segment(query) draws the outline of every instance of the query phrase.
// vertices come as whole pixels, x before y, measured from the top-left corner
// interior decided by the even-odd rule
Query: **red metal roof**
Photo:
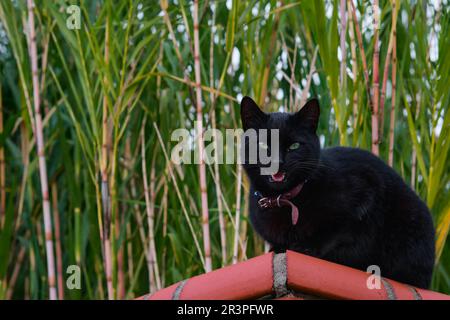
[[[189,300],[203,299],[208,300],[220,299],[229,300],[256,299],[264,297],[271,297],[285,299],[307,299],[311,298],[328,299],[338,299],[409,300],[450,300],[450,296],[436,292],[417,288],[388,279],[382,277],[380,289],[368,289],[367,284],[368,274],[362,271],[351,268],[291,251],[279,254],[268,253],[234,265],[229,266],[176,283],[153,294],[145,295],[137,299],[164,300],[176,299]]]

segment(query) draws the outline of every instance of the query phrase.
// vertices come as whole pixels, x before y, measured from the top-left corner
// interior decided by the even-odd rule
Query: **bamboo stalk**
[[[411,162],[411,187],[414,191],[415,188],[416,182],[416,178],[417,172],[416,174],[417,160],[417,152],[415,144],[414,143],[412,147]],[[418,98],[416,103],[415,118],[414,116],[416,122],[417,120],[420,112],[421,106],[421,93],[419,92]]]
[[[156,254],[153,253],[153,247],[151,243],[154,241],[154,233],[153,235],[154,221],[153,210],[150,209],[151,205],[149,195],[149,189],[148,184],[146,166],[145,149],[144,128],[144,124],[141,130],[141,139],[142,141],[141,145],[142,155],[142,169],[144,188],[144,194],[146,206],[146,210],[148,223],[148,242],[147,246],[148,254],[148,261],[151,267],[150,270],[152,271],[149,273],[150,285],[150,292],[155,292],[159,287],[158,282],[157,284],[158,278],[156,275],[156,270],[157,266],[156,259]]]
[[[162,178],[164,179],[163,190],[163,197],[160,209],[160,216],[162,213],[163,217],[163,226],[162,233],[163,239],[166,239],[167,235],[168,213],[168,180],[167,182],[165,174]],[[166,276],[166,265],[167,247],[165,246],[163,247],[162,258],[162,265],[161,286],[165,288]]]
[[[342,59],[340,65],[340,84],[343,89],[344,86],[346,71],[346,53],[345,49],[346,31],[347,18],[346,15],[346,0],[340,0],[340,20],[341,18],[340,43],[341,55]]]
[[[117,298],[120,300],[125,299],[125,285],[124,262],[124,249],[123,244],[122,246],[118,248],[117,257]],[[120,226],[122,221],[121,220],[119,216],[119,210],[116,214],[115,223],[115,232],[117,239],[120,232]]]
[[[40,89],[43,93],[45,87],[46,73],[47,73],[48,59],[49,46],[50,38],[50,34],[47,34],[44,41],[43,42],[43,46],[44,48],[42,56],[41,69],[42,69],[40,85],[41,85]]]
[[[392,68],[391,73],[392,85],[391,104],[390,119],[389,142],[389,151],[388,164],[393,167],[394,146],[395,116],[396,94],[396,72],[397,62],[396,37],[395,33],[393,42],[392,63]]]
[[[101,182],[101,191],[103,214],[103,234],[104,256],[104,261],[107,285],[108,300],[113,300],[114,296],[112,268],[112,261],[111,238],[110,240],[111,232],[111,208],[108,175],[108,161],[109,139],[109,128],[108,105],[107,93],[105,90],[102,102],[103,107],[102,110],[102,137],[101,160],[100,166]],[[105,40],[104,57],[105,65],[108,66],[109,62],[109,24],[107,20],[105,27]],[[106,74],[103,80],[106,84],[107,79]]]
[[[227,245],[226,232],[225,221],[223,211],[223,204],[221,199],[221,195],[222,191],[221,188],[219,166],[218,161],[219,161],[217,152],[215,153],[214,170],[216,195],[216,199],[218,208],[219,223],[220,233],[221,251],[222,257],[222,266],[226,265],[227,261]],[[213,12],[212,21],[210,40],[210,85],[213,89],[215,87],[214,82],[214,37],[213,31],[214,29],[216,18],[216,12],[217,8],[214,8]],[[216,120],[216,98],[213,92],[210,92],[210,99],[212,111],[211,114],[211,123],[214,133],[217,129]],[[215,145],[215,150],[219,150],[218,142],[216,137],[213,137]]]
[[[235,233],[233,251],[233,259],[231,263],[236,264],[238,260],[239,236],[240,238],[239,230],[240,226],[241,202],[241,191],[242,181],[241,183],[242,177],[242,166],[238,164],[237,169],[236,195],[236,204],[235,225]]]
[[[366,88],[367,94],[368,99],[371,111],[373,110],[373,98],[371,93],[367,63],[365,52],[363,44],[361,32],[359,26],[359,25],[356,14],[356,10],[354,6],[353,1],[349,1],[351,5],[352,11],[353,22],[354,24],[357,37],[358,45],[360,49],[361,58]]]
[[[353,95],[352,99],[353,105],[353,129],[355,133],[357,126],[358,107],[357,82],[357,77],[358,67],[356,53],[356,47],[354,31],[354,25],[353,18],[351,14],[351,8],[350,1],[352,0],[347,0],[347,5],[349,24],[349,35],[351,52],[352,62],[353,86]]]
[[[385,63],[383,75],[383,81],[380,99],[379,122],[379,140],[381,144],[383,138],[384,124],[384,108],[386,92],[390,61],[392,57],[392,50],[393,46],[394,38],[396,34],[396,26],[397,22],[398,10],[397,0],[392,0],[392,23],[388,46]]]
[[[53,182],[51,186],[52,190],[53,218],[54,221],[55,235],[56,263],[57,269],[57,276],[58,298],[60,300],[64,300],[64,288],[63,271],[62,254],[60,234],[60,223],[58,205],[58,198],[57,187],[56,182]]]
[[[388,51],[386,57],[384,69],[383,74],[383,81],[382,85],[380,98],[379,115],[379,134],[378,132],[379,139],[380,144],[382,139],[383,134],[384,118],[384,107],[385,99],[389,69],[390,62],[391,58],[391,52]]]
[[[130,284],[132,280],[134,275],[133,249],[132,240],[131,242],[132,236],[132,231],[131,227],[132,221],[131,219],[125,219],[126,221],[125,231],[127,243],[126,247],[127,251],[127,266],[128,280]],[[125,141],[124,152],[124,157],[123,166],[124,164],[123,176],[124,182],[130,175],[130,170],[132,167],[131,162],[132,156],[131,158],[130,138],[128,135]],[[128,188],[127,193],[129,198],[134,199],[131,193]],[[127,210],[130,207],[126,206]],[[126,210],[124,207],[124,213]]]
[[[102,279],[101,277],[97,277],[97,287],[98,295],[102,301],[105,297],[104,288],[103,289]],[[101,273],[100,266],[102,266],[98,263],[95,263],[95,269],[96,273],[100,274]]]
[[[375,155],[379,156],[379,23],[380,25],[379,16],[379,5],[378,0],[374,0],[373,8],[374,20],[374,42],[373,65],[373,80],[372,84],[373,98],[373,105],[371,126],[372,128],[372,151]]]
[[[104,251],[105,259],[104,264],[105,262],[106,275],[108,299],[113,301],[114,297],[113,289],[112,276],[112,263],[111,258],[112,254],[111,249],[111,242],[109,238],[110,237],[105,237],[104,240]]]
[[[127,139],[125,140],[124,163],[125,170],[124,171],[124,177],[130,177],[130,169],[133,168],[131,161],[132,157],[131,155],[130,136],[127,136]],[[134,273],[133,252],[133,248],[132,241],[128,241],[127,245],[128,269],[128,278],[130,282],[133,277]],[[129,219],[126,226],[126,231],[127,239],[131,239],[132,235],[131,225],[133,220]],[[132,191],[128,191],[129,197],[134,200],[134,195]],[[130,180],[130,185],[132,185],[133,180],[132,176]],[[139,209],[139,207],[136,203],[134,206]]]
[[[30,246],[29,251],[29,266],[31,275],[36,273],[36,263],[35,250],[33,246]],[[27,300],[31,299],[31,293],[32,295],[31,288],[29,278],[29,276],[28,276],[25,281],[24,290],[25,288],[25,299]]]
[[[291,83],[295,83],[296,79],[295,78],[295,71],[297,60],[297,52],[298,46],[296,41],[295,43],[293,56],[293,60],[291,68]],[[291,112],[295,112],[293,111],[297,109],[298,96],[296,94],[294,99],[293,97],[293,88],[294,87],[290,86],[290,93],[289,97],[290,101],[290,108]]]
[[[15,228],[16,232],[19,229],[24,205],[24,201],[27,181],[29,168],[29,163],[30,149],[28,137],[28,132],[27,128],[23,122],[20,127],[22,140],[21,138],[22,161],[23,171],[19,192],[18,200],[17,213],[15,220]]]
[[[30,53],[33,88],[35,128],[37,151],[39,162],[40,181],[41,185],[43,213],[44,217],[45,236],[46,242],[47,268],[49,291],[49,297],[52,301],[57,299],[57,291],[55,285],[55,264],[53,248],[53,242],[51,214],[47,174],[47,170],[45,156],[45,146],[40,105],[39,79],[38,74],[38,59],[36,41],[36,36],[34,23],[33,0],[27,0],[30,42],[29,55]]]
[[[155,226],[154,228],[156,194],[158,193],[158,189],[155,190],[156,178],[155,162],[156,160],[156,153],[154,153],[151,167],[150,178],[150,185],[149,194],[146,192],[147,196],[149,195],[150,205],[146,207],[150,209],[150,215],[148,215],[148,218],[151,218],[151,222],[149,219],[149,225],[150,233],[149,231],[150,244],[150,248],[154,263],[155,277],[157,289],[161,289],[161,282],[159,269],[158,264],[156,247],[155,242]],[[144,177],[147,179],[147,176]]]
[[[145,120],[141,129],[141,148],[142,166],[142,170],[144,189],[144,193],[146,205],[146,209],[148,225],[148,245],[150,262],[152,265],[152,269],[154,274],[156,287],[154,288],[158,290],[161,288],[161,284],[159,276],[159,271],[158,267],[154,233],[154,197],[155,171],[154,167],[155,165],[154,160],[152,161],[151,178],[150,190],[148,181],[146,163],[145,140]]]
[[[209,215],[206,180],[206,171],[204,159],[203,125],[202,103],[201,80],[200,57],[199,25],[198,14],[198,0],[194,0],[193,16],[194,30],[194,55],[196,91],[196,111],[197,115],[196,119],[197,123],[197,140],[199,155],[199,176],[202,210],[202,220],[203,240],[205,256],[205,262],[206,272],[212,271],[209,223]]]
[[[133,246],[131,241],[127,241],[127,260],[128,278],[130,282],[131,280],[132,278],[133,280],[134,272],[133,251]],[[126,226],[126,238],[130,240],[132,236],[131,223],[130,221]]]
[[[123,266],[124,264],[123,257],[124,259],[124,247],[118,240],[120,233],[120,228],[122,221],[121,211],[117,207],[117,190],[116,183],[117,157],[119,144],[121,136],[117,132],[118,124],[114,123],[115,128],[114,135],[114,140],[113,149],[110,148],[108,157],[111,159],[110,187],[111,193],[110,199],[111,207],[111,218],[114,219],[114,233],[111,237],[116,240],[113,244],[121,245],[117,248],[113,247],[114,252],[117,252],[116,261],[117,267],[116,271],[117,275],[117,290],[116,299],[124,299],[126,294],[125,289],[125,278]],[[122,125],[126,126],[130,115],[128,113]],[[116,109],[114,107],[113,114],[116,114]],[[112,128],[109,133],[112,138]],[[111,128],[109,124],[108,129]],[[128,103],[128,108],[130,107]]]
[[[120,139],[120,135],[117,135],[116,129],[117,130],[118,124],[114,124],[115,128],[114,137],[114,144],[113,148],[109,150],[110,152],[109,157],[111,160],[111,174],[110,184],[111,194],[110,199],[111,205],[112,219],[114,219],[114,233],[111,237],[116,240],[114,244],[121,245],[117,248],[113,247],[114,252],[117,252],[116,261],[117,267],[116,271],[117,275],[117,291],[116,298],[120,300],[125,298],[125,276],[123,267],[124,265],[124,246],[121,242],[117,241],[120,235],[120,227],[122,223],[123,218],[121,214],[122,211],[117,209],[117,197],[116,178],[118,146]],[[127,120],[125,120],[123,125],[126,126]],[[115,110],[112,112],[115,113]]]

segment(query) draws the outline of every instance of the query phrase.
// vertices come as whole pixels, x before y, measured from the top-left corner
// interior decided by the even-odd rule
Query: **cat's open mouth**
[[[280,171],[276,173],[271,175],[269,178],[270,183],[271,182],[274,182],[279,183],[284,182],[285,178],[285,172]]]

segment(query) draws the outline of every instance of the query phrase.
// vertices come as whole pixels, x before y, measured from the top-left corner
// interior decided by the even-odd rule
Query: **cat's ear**
[[[266,120],[267,122],[268,115],[263,112],[253,100],[250,97],[246,96],[241,100],[241,118],[243,129],[246,130],[250,128],[259,128],[264,127]]]
[[[306,127],[314,132],[316,132],[318,126],[320,113],[320,108],[318,100],[314,98],[306,102],[306,103],[295,115],[297,119],[301,125]]]

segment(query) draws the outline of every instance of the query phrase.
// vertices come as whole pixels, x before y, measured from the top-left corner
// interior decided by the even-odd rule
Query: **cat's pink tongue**
[[[273,181],[277,182],[281,182],[283,181],[285,177],[285,173],[283,172],[277,172],[277,173],[272,175],[271,178],[272,176]]]
[[[297,207],[294,208],[296,209],[293,208],[291,213],[292,225],[296,225],[298,221],[299,217],[299,213]]]

